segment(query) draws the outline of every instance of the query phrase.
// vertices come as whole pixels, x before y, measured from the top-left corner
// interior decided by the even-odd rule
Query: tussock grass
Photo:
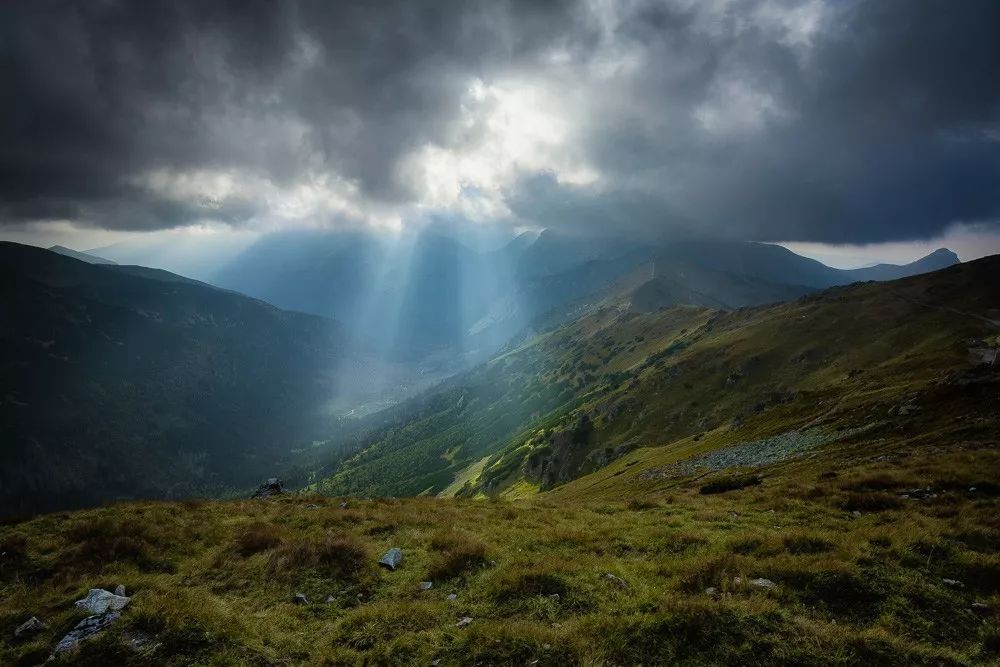
[[[438,531],[431,537],[430,544],[431,548],[436,552],[429,571],[429,577],[433,580],[450,579],[461,575],[471,569],[484,566],[486,560],[487,548],[485,543],[473,534],[452,531]]]
[[[242,527],[235,537],[234,546],[237,552],[245,558],[255,554],[273,549],[282,543],[281,528],[276,525],[257,521],[249,523]]]

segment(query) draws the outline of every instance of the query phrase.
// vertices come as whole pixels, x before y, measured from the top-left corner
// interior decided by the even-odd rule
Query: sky
[[[144,236],[246,235],[293,228],[369,228],[390,233],[436,223],[505,231],[548,228],[580,234],[657,238],[690,233],[777,243],[843,267],[913,259],[945,244],[967,259],[1000,251],[1000,41],[1000,4],[994,0],[585,0],[569,2],[440,0],[434,2],[206,1],[90,2],[36,0],[0,4],[0,83],[7,99],[0,109],[0,239],[88,248]]]

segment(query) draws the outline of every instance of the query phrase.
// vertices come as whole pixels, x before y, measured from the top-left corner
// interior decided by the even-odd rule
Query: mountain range
[[[225,493],[255,485],[261,470],[288,456],[288,451],[334,433],[339,415],[368,401],[384,401],[392,388],[411,380],[414,373],[351,348],[340,325],[324,317],[281,310],[261,301],[157,269],[89,263],[58,253],[10,243],[0,243],[0,276],[3,285],[2,356],[0,362],[0,421],[6,439],[0,469],[0,503],[11,512],[88,504],[122,496],[166,497]]]
[[[601,374],[580,359],[564,360],[565,350],[585,343],[580,328],[647,314],[694,331],[711,312],[797,299],[817,289],[868,275],[835,270],[776,246],[699,240],[652,247],[544,234],[523,236],[498,249],[477,254],[455,241],[432,235],[394,246],[365,235],[283,235],[266,238],[219,272],[221,287],[156,268],[102,262],[103,255],[2,244],[5,305],[2,424],[14,443],[4,451],[2,499],[12,511],[78,505],[115,497],[236,493],[277,469],[293,481],[373,493],[442,491],[463,467],[492,454],[533,419],[579,401]],[[432,427],[430,455],[398,427],[444,405],[459,405],[444,441]],[[954,254],[941,251],[910,266],[873,268],[880,276],[904,274],[955,260]],[[377,412],[450,376],[439,388],[387,411]],[[528,376],[509,373],[533,356],[539,357]],[[354,320],[351,326],[316,313],[339,312]],[[232,288],[303,310],[283,310]],[[394,434],[388,443],[373,424],[390,424]],[[468,419],[468,410],[486,409],[489,414]],[[370,480],[360,468],[378,470]]]
[[[909,265],[887,265],[855,270],[834,269],[775,245],[712,239],[684,239],[643,243],[607,238],[575,237],[550,231],[525,233],[498,249],[478,251],[433,229],[392,239],[362,231],[301,231],[266,234],[239,252],[220,252],[220,261],[186,275],[272,303],[278,307],[330,317],[343,323],[348,333],[385,355],[411,360],[422,359],[440,350],[470,363],[483,360],[540,317],[574,302],[589,300],[622,279],[638,293],[634,303],[651,307],[692,302],[717,307],[733,307],[779,301],[817,289],[863,280],[887,280],[941,268],[959,262],[955,253],[942,249]],[[125,243],[87,252],[122,263],[168,256],[148,246]]]

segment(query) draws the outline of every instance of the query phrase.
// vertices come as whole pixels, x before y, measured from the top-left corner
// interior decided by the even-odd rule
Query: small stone
[[[557,593],[552,594],[548,595],[548,599],[554,602],[558,602],[560,599],[560,595]]]
[[[963,587],[964,585],[959,581],[954,579],[946,578],[942,578],[942,582],[948,586],[957,587]]]
[[[447,600],[452,602],[456,600],[457,598],[457,594],[453,593],[452,593],[447,596]]]
[[[977,487],[970,487],[969,490],[970,493],[972,493],[976,491],[977,489]]]
[[[703,592],[707,595],[715,595],[717,591],[717,587],[707,587]]]
[[[125,597],[126,593],[126,589],[123,584],[119,584],[114,590],[114,594],[121,597]]]
[[[854,517],[859,517],[862,515],[860,511],[856,510],[855,510],[851,512]]]
[[[772,581],[765,578],[757,578],[749,580],[751,585],[763,588],[773,588],[777,585]]]
[[[401,549],[393,547],[381,557],[378,564],[392,571],[395,571],[401,563],[403,558],[403,553]]]
[[[332,595],[328,595],[325,600],[325,604],[330,604],[336,601],[336,598]]]
[[[464,628],[471,624],[473,619],[470,617],[463,617],[457,622],[456,627],[460,628]]]
[[[305,509],[310,510],[315,510],[320,508],[320,506],[316,504],[312,503],[310,503],[305,506]]]
[[[86,597],[75,602],[76,607],[94,614],[102,614],[108,611],[119,611],[129,604],[131,598],[114,594],[106,590],[100,589],[90,589]]]
[[[628,585],[625,580],[611,573],[605,573],[604,578],[613,583],[617,586],[622,589],[627,589]]]
[[[420,582],[419,582],[418,586],[420,590],[428,590],[432,588],[433,586],[433,582],[429,581],[422,581]]]
[[[440,664],[441,660],[440,658],[435,658],[437,659],[433,659],[430,663],[431,667],[436,667]]]
[[[292,599],[293,604],[304,605],[308,604],[308,600],[306,596],[302,593],[295,593]]]
[[[33,616],[16,628],[14,634],[16,638],[24,638],[38,633],[48,628],[47,624],[46,624],[36,617]]]
[[[340,509],[346,509],[348,505],[347,501],[342,501],[340,504]]]
[[[138,653],[143,652],[147,650],[152,651],[156,649],[160,645],[153,636],[140,631],[136,631],[125,636],[125,642],[129,649]]]
[[[543,649],[546,650],[550,650],[551,648],[551,644],[547,643],[544,643],[543,645]]]

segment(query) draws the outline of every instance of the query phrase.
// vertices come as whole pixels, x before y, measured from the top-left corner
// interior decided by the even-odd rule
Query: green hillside
[[[334,462],[333,471],[314,486],[322,492],[386,495],[438,494],[460,477],[469,477],[459,494],[516,495],[552,488],[600,468],[634,450],[695,452],[802,431],[809,442],[824,443],[840,432],[855,433],[857,438],[878,438],[923,419],[915,414],[948,374],[967,372],[982,360],[984,342],[998,332],[1000,289],[995,280],[1000,260],[990,258],[891,283],[866,283],[833,289],[782,305],[721,311],[686,306],[636,313],[630,301],[608,299],[604,308],[569,325],[539,335],[427,395],[379,416],[381,422],[364,424],[345,450],[353,454]],[[470,465],[481,471],[470,477]]]

